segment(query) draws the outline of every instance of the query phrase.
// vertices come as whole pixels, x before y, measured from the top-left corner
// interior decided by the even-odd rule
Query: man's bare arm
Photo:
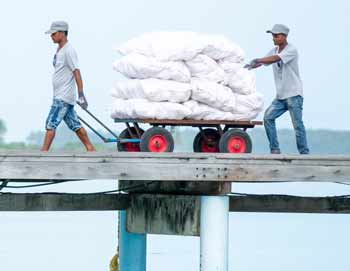
[[[73,72],[77,86],[79,95],[80,94],[82,94],[83,90],[83,83],[80,71],[81,70],[77,69],[73,71]]]
[[[83,90],[83,84],[81,74],[79,69],[77,69],[73,71],[73,72],[76,82],[78,90],[78,103],[85,109],[87,109],[88,105],[87,99],[85,97]]]
[[[267,65],[275,63],[280,61],[281,60],[280,56],[276,55],[272,55],[274,56],[270,56],[262,58],[257,59],[257,64],[262,64]]]
[[[269,65],[277,62],[281,60],[280,56],[276,55],[272,55],[274,56],[270,56],[262,58],[258,58],[251,61],[250,64],[246,65],[249,69],[255,69],[260,67],[264,65]]]

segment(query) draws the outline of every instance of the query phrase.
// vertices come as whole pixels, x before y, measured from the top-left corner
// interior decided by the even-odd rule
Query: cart
[[[181,120],[168,120],[146,119],[115,119],[115,123],[126,123],[126,128],[120,134],[119,138],[128,139],[139,139],[139,142],[130,143],[118,142],[118,150],[127,152],[131,151],[154,152],[172,152],[174,149],[174,140],[167,127],[188,126],[200,129],[193,141],[193,151],[211,153],[219,152],[228,153],[252,153],[252,142],[250,137],[246,130],[250,128],[254,128],[257,125],[262,125],[262,121],[226,121],[214,120],[210,121],[202,120],[191,120],[187,119]],[[153,126],[145,131],[139,127],[139,124],[148,124]]]
[[[181,120],[133,119],[114,119],[115,123],[125,123],[126,127],[118,136],[88,110],[83,109],[113,136],[113,138],[106,138],[83,119],[79,116],[80,120],[106,143],[117,143],[117,148],[119,152],[172,152],[174,149],[174,140],[172,135],[166,127],[172,127],[185,126],[198,128],[199,130],[193,141],[193,152],[215,153],[219,152],[224,153],[251,153],[253,147],[251,139],[246,129],[253,128],[257,125],[262,125],[263,121],[237,121],[215,120],[195,120],[185,119]],[[148,124],[153,127],[146,130],[141,129],[139,124]]]

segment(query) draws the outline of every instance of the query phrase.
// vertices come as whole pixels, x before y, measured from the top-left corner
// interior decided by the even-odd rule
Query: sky
[[[194,1],[85,1],[32,1],[15,0],[0,2],[0,22],[3,27],[0,48],[1,63],[0,68],[1,83],[0,94],[0,118],[5,120],[8,129],[6,141],[24,140],[31,130],[44,130],[44,126],[52,98],[51,76],[52,72],[52,58],[56,48],[49,36],[44,34],[53,20],[66,20],[70,25],[69,40],[78,52],[84,84],[84,89],[92,111],[111,127],[115,127],[108,110],[111,104],[110,91],[114,81],[121,78],[112,68],[112,62],[119,57],[114,48],[131,38],[149,31],[166,30],[166,31],[187,30],[205,33],[222,34],[236,42],[245,50],[248,60],[257,57],[263,57],[273,46],[271,36],[264,32],[276,23],[284,23],[291,28],[289,41],[298,48],[300,55],[300,68],[305,92],[304,111],[305,126],[310,129],[326,128],[348,130],[345,120],[349,112],[348,65],[350,57],[348,48],[350,21],[348,17],[350,6],[349,1],[305,1],[297,0],[287,6],[282,5],[280,1],[271,0],[259,1],[212,1],[208,0]],[[266,107],[276,95],[271,68],[256,70],[258,90],[264,95]],[[277,123],[279,128],[291,128],[290,117],[286,114]]]
[[[0,44],[0,79],[0,118],[5,120],[8,130],[6,141],[24,140],[31,130],[44,130],[44,124],[52,99],[51,77],[52,71],[52,58],[56,48],[49,37],[44,34],[53,20],[67,20],[70,25],[69,39],[78,52],[85,89],[91,110],[110,126],[114,125],[108,114],[111,101],[109,91],[115,80],[120,78],[112,69],[112,63],[118,57],[113,48],[131,38],[148,31],[165,30],[186,30],[225,35],[239,44],[246,51],[247,59],[263,56],[273,47],[271,37],[264,32],[276,23],[285,23],[291,30],[289,41],[298,48],[300,55],[300,68],[305,92],[304,117],[306,127],[312,129],[324,128],[349,130],[346,120],[350,110],[348,79],[350,12],[350,2],[337,0],[331,1],[296,0],[288,3],[274,0],[254,1],[250,0],[238,1],[183,0],[171,1],[108,1],[36,1],[2,0],[0,4],[0,21],[2,37]],[[230,218],[230,270],[304,271],[308,270],[327,271],[332,269],[342,271],[349,270],[348,250],[350,217],[345,215],[249,214],[231,213]],[[107,270],[108,262],[115,252],[117,244],[117,212],[64,212],[60,213],[0,213],[0,270],[83,270],[87,271]],[[199,238],[163,236],[148,236],[148,270],[199,270]],[[350,194],[350,187],[334,184],[313,184],[253,185],[234,185],[234,192],[259,193],[281,193],[315,195]],[[275,94],[272,70],[267,68],[256,71],[259,92],[264,94],[266,105],[270,103]],[[60,186],[52,189],[75,192],[110,190],[116,186],[115,182],[105,181],[77,187]],[[292,128],[288,115],[278,120],[278,128]]]

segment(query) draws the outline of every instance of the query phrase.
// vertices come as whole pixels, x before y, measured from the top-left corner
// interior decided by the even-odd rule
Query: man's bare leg
[[[43,145],[41,149],[41,151],[47,151],[49,150],[55,136],[55,130],[53,129],[49,129],[51,130],[47,130],[46,133]]]
[[[85,129],[83,127],[79,129],[76,132],[77,135],[86,148],[87,151],[91,152],[96,151],[96,150],[90,141],[90,140]]]

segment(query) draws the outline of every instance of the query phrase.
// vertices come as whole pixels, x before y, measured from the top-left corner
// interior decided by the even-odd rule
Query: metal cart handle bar
[[[107,138],[105,137],[90,125],[83,119],[79,116],[78,117],[80,121],[81,121],[92,131],[105,142],[108,143],[113,142],[117,142],[119,141],[119,137],[108,127],[101,121],[95,116],[86,108],[83,108],[81,104],[77,101],[77,104],[86,112],[98,123],[104,128],[112,135],[116,138],[115,139],[111,138]]]

